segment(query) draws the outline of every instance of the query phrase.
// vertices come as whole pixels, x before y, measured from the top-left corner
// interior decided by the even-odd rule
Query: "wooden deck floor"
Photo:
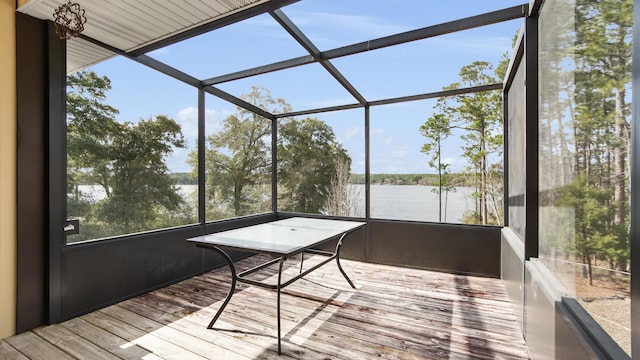
[[[147,294],[56,325],[42,327],[0,341],[0,359],[310,359],[528,359],[528,353],[501,280],[471,277],[342,260],[343,267],[357,286],[352,290],[332,262],[282,290],[282,355],[277,356],[276,323],[276,292],[241,284],[213,330],[207,330],[206,326],[226,295],[229,285],[229,271],[222,268]],[[248,268],[261,262],[265,257],[255,256],[238,262],[238,268]],[[297,271],[294,260],[290,260],[288,271]],[[274,271],[261,276],[273,276]]]

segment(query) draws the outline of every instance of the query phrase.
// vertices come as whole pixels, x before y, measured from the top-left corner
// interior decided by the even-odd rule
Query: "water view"
[[[371,218],[399,220],[438,222],[439,211],[438,204],[438,195],[434,191],[437,187],[418,185],[371,185]],[[474,210],[473,187],[457,187],[455,191],[449,192],[443,199],[442,221],[452,223],[463,223],[465,214]],[[354,202],[352,213],[356,216],[364,216],[365,202],[365,185],[351,185],[353,195],[358,200]],[[100,186],[94,185],[81,185],[78,189],[86,200],[97,201],[105,197],[104,189]],[[198,185],[178,185],[179,192],[187,202],[196,202]]]

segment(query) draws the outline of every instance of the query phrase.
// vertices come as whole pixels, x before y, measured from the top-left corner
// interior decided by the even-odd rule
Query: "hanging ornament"
[[[79,4],[69,1],[65,4],[63,4],[58,7],[53,14],[56,32],[61,39],[69,40],[73,37],[77,37],[84,29],[84,25],[87,20],[85,14],[85,10],[81,8]]]

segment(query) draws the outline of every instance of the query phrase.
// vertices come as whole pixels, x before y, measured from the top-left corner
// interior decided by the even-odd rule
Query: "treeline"
[[[372,185],[414,185],[437,186],[438,180],[438,174],[371,174],[370,178]],[[197,178],[190,172],[178,172],[169,174],[171,178],[176,185],[198,185]],[[468,174],[462,173],[450,173],[452,183],[456,186],[465,187],[469,187],[473,186],[473,180]],[[350,184],[365,184],[365,174],[350,174],[349,181]]]
[[[372,185],[414,185],[437,186],[438,180],[438,174],[370,174],[370,180]],[[456,185],[454,186],[467,187],[473,186],[473,179],[470,178],[468,174],[462,173],[451,173],[451,182]],[[355,184],[365,184],[365,174],[351,174],[350,183]]]
[[[198,183],[198,179],[194,175],[192,172],[175,172],[177,173],[173,173],[169,174],[174,184],[179,185],[197,185]]]

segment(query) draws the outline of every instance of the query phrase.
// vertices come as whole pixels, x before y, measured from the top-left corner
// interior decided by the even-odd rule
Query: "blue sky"
[[[460,68],[476,60],[488,61],[496,65],[504,52],[510,52],[511,40],[523,22],[519,19],[477,29],[465,31],[332,60],[333,64],[368,101],[438,91],[457,80]],[[517,1],[497,0],[438,1],[430,0],[303,0],[282,9],[321,51],[359,42],[521,4]],[[269,15],[262,15],[153,52],[149,55],[200,79],[204,79],[307,54]],[[167,115],[181,124],[190,149],[177,149],[168,161],[171,171],[191,171],[186,162],[187,154],[194,148],[197,134],[197,92],[194,88],[124,58],[114,58],[91,67],[94,71],[111,79],[113,88],[108,94],[108,103],[120,110],[118,121],[133,121],[159,114]],[[428,157],[419,151],[425,140],[419,133],[418,128],[432,113],[434,99],[371,108],[371,172],[376,173],[423,173],[434,172],[427,165]],[[221,89],[237,96],[248,93],[254,85],[268,88],[274,98],[284,98],[295,111],[329,106],[356,103],[355,99],[317,63],[218,85]],[[353,158],[352,173],[364,173],[364,125],[362,108],[348,111],[312,115],[326,121]],[[234,105],[206,95],[207,135],[219,130],[224,119],[236,111]],[[455,171],[465,167],[460,158],[459,139],[451,139],[446,150],[446,159]]]

